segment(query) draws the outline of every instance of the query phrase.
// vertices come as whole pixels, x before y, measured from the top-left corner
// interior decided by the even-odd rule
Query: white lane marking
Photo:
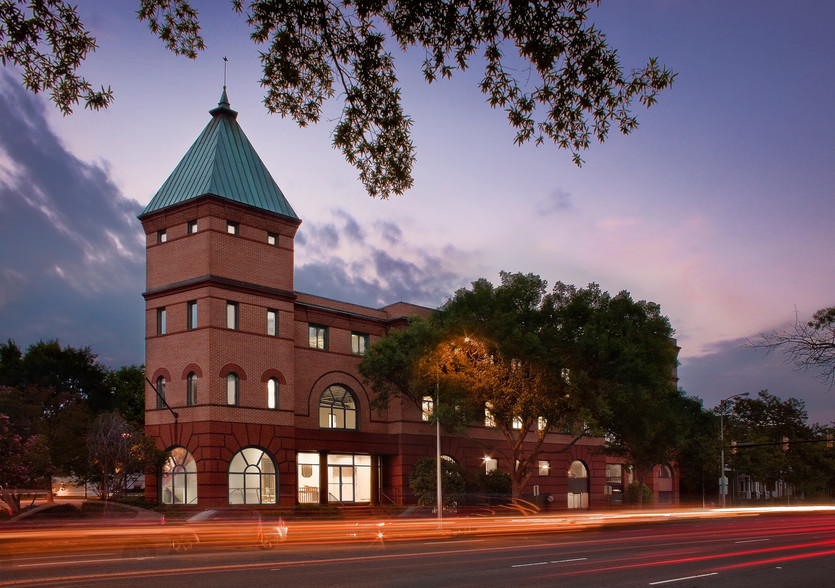
[[[717,571],[712,573],[702,574],[698,575],[676,578],[660,581],[653,582],[649,583],[650,586],[659,585],[690,580],[695,579],[718,575]]]
[[[585,561],[589,558],[572,558],[574,559],[556,560],[536,562],[523,564],[517,564],[510,566],[513,568],[517,568],[534,566],[555,564],[573,562],[581,561]]]
[[[733,542],[736,544],[752,543],[761,542],[766,542],[772,540],[769,538],[764,538],[760,539],[742,540],[741,540]]]

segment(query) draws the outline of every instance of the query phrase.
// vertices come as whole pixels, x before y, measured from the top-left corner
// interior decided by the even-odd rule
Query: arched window
[[[156,399],[156,408],[161,409],[166,407],[166,403],[165,399],[166,393],[166,381],[164,376],[158,376],[156,384]]]
[[[160,501],[165,504],[197,504],[197,472],[196,463],[191,453],[184,447],[173,447],[167,453],[167,457],[161,469],[160,484]]]
[[[239,378],[238,374],[234,372],[230,372],[226,377],[227,404],[235,406],[239,404]]]
[[[260,448],[252,447],[245,447],[235,454],[230,462],[228,478],[229,504],[275,504],[278,493],[278,481],[275,464],[270,454]]]
[[[277,409],[278,405],[279,383],[277,378],[271,377],[267,382],[267,407],[270,409]]]
[[[187,405],[191,406],[197,404],[197,386],[198,378],[196,372],[190,372],[187,377]]]
[[[354,397],[348,389],[339,385],[332,385],[325,390],[320,398],[319,419],[321,428],[336,429],[344,429],[357,430],[357,407]]]

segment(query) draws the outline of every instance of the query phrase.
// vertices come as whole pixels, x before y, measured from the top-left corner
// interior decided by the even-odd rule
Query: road
[[[199,586],[203,588],[273,586],[449,587],[486,586],[665,586],[676,587],[728,586],[741,587],[826,586],[835,584],[835,514],[831,512],[802,514],[742,512],[734,516],[673,518],[622,524],[606,524],[573,529],[570,524],[557,525],[546,533],[540,523],[532,526],[537,532],[526,533],[521,525],[512,527],[513,535],[462,534],[394,540],[365,533],[350,541],[344,541],[343,527],[331,533],[333,541],[288,542],[269,552],[255,548],[197,549],[181,555],[159,550],[152,554],[108,550],[107,545],[77,553],[28,554],[6,561],[0,573],[0,586]]]

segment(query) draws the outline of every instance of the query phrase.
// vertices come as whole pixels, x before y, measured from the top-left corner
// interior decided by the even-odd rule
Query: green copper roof
[[[237,112],[231,109],[224,86],[218,107],[210,111],[212,119],[162,186],[143,211],[140,217],[205,195],[213,195],[292,218],[298,218],[246,136],[236,120]]]

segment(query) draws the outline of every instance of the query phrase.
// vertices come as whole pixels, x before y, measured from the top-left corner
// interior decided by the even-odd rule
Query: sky
[[[428,86],[420,73],[421,52],[395,53],[405,110],[412,118],[417,157],[412,190],[383,202],[366,195],[355,171],[331,145],[331,132],[340,111],[338,101],[327,104],[320,125],[304,128],[263,108],[259,53],[244,19],[223,2],[197,1],[207,48],[195,61],[173,55],[135,16],[139,0],[79,0],[79,15],[99,44],[80,72],[95,85],[112,86],[116,100],[107,111],[89,112],[80,107],[64,118],[47,98],[24,93],[17,71],[7,66],[0,74],[0,296],[0,340],[13,340],[23,348],[42,339],[91,348],[103,364],[112,368],[144,362],[144,238],[138,216],[209,121],[223,88],[225,56],[227,95],[243,129],[303,223],[296,237],[296,290],[377,307],[401,300],[434,307],[482,276],[497,284],[500,271],[535,273],[548,280],[584,286],[593,282],[612,293],[628,290],[634,299],[655,301],[670,320],[680,347],[679,386],[711,408],[730,395],[767,389],[773,396],[805,400],[811,422],[835,422],[835,393],[812,372],[796,372],[779,352],[767,355],[743,343],[835,303],[833,266],[835,201],[835,119],[831,108],[835,87],[835,3],[806,0],[789,3],[767,0],[642,0],[603,3],[591,13],[628,71],[655,57],[679,75],[653,108],[636,107],[640,127],[629,136],[613,135],[583,154],[582,168],[554,146],[513,145],[514,132],[501,111],[491,109],[478,89],[478,66]]]

